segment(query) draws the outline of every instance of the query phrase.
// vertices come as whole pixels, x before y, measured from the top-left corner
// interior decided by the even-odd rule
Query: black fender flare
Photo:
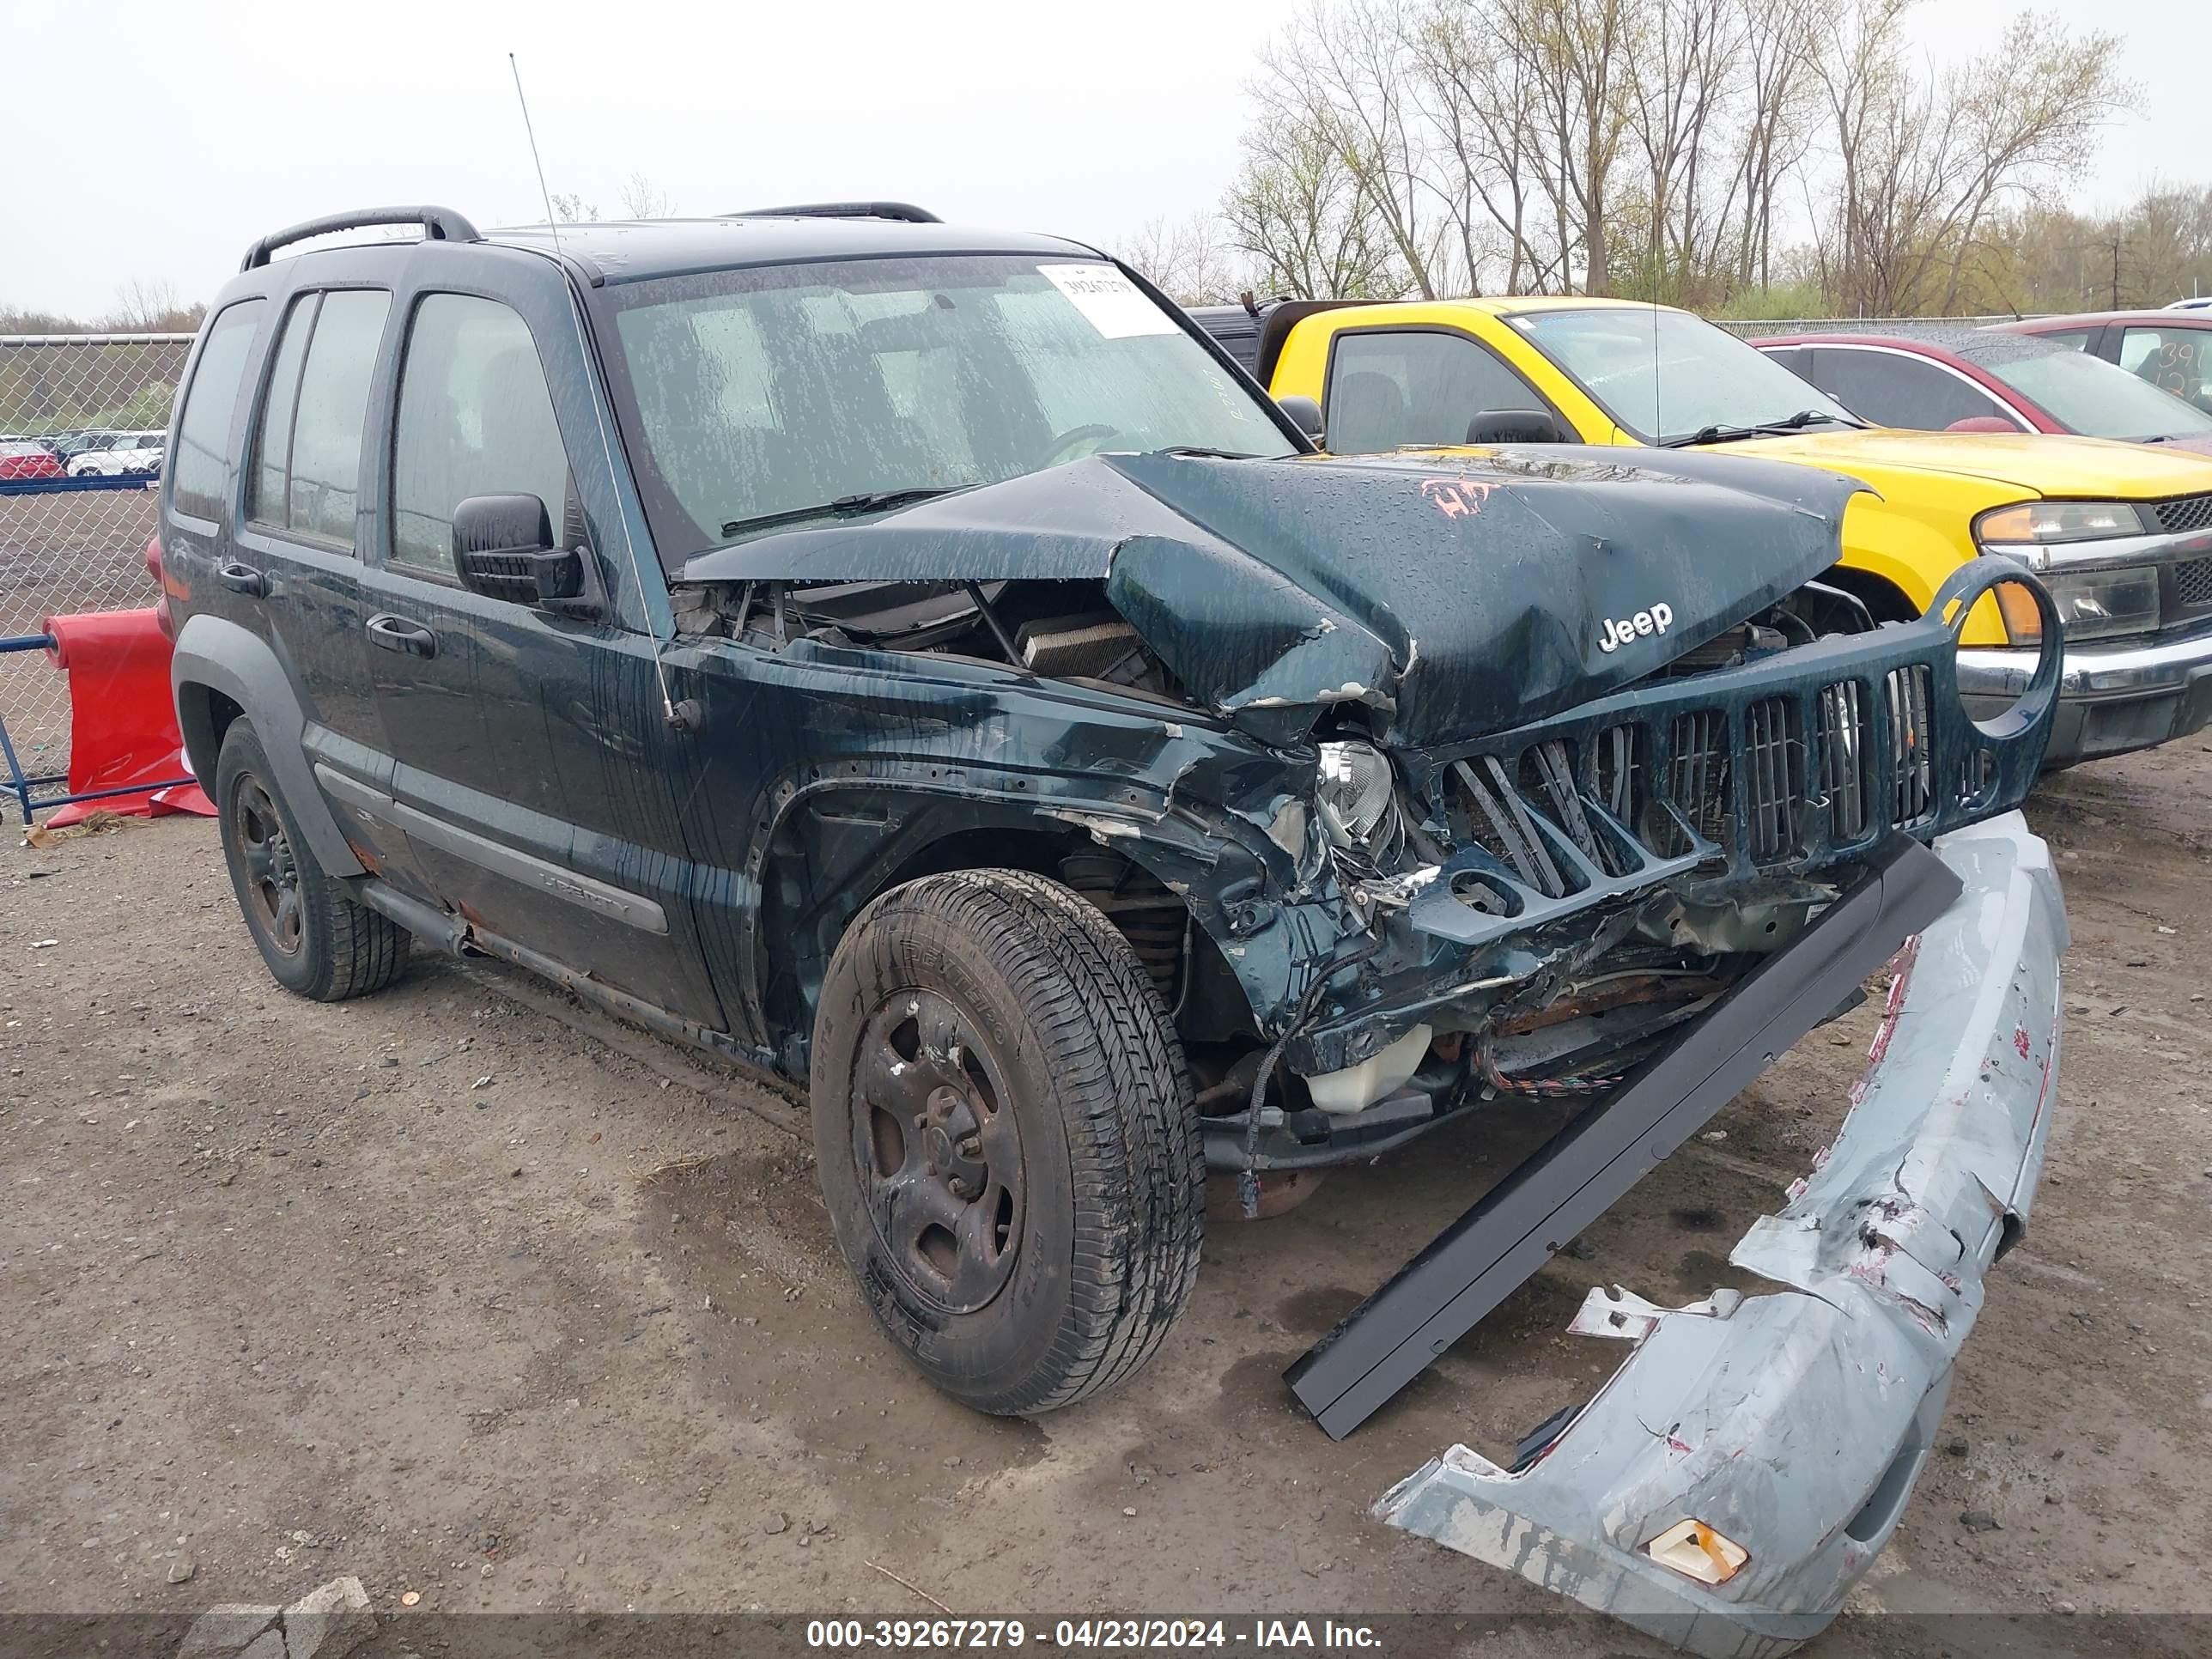
[[[238,706],[261,738],[277,785],[323,871],[334,878],[367,874],[315,780],[302,740],[308,720],[284,668],[267,641],[237,623],[204,612],[188,617],[178,635],[173,651],[171,680],[180,730],[195,775],[212,788],[219,744],[204,700],[191,695],[197,687],[218,692]]]
[[[1147,810],[1108,791],[1035,794],[1013,793],[1035,782],[987,768],[969,767],[966,787],[927,775],[921,764],[865,769],[818,779],[787,778],[770,790],[750,842],[744,874],[763,899],[732,958],[744,980],[740,1000],[763,1016],[765,1038],[780,1050],[797,1033],[765,1029],[774,1024],[763,975],[769,955],[766,931],[780,861],[819,850],[819,838],[793,830],[802,810],[852,811],[876,842],[866,861],[819,907],[808,931],[817,931],[805,954],[826,965],[834,936],[927,849],[963,833],[1030,835],[1092,842],[1121,854],[1164,881],[1227,957],[1257,1019],[1266,1020],[1281,993],[1274,980],[1288,965],[1267,963],[1264,948],[1248,969],[1242,944],[1250,917],[1277,907],[1245,903],[1267,890],[1261,832],[1224,814],[1211,835],[1196,823]]]

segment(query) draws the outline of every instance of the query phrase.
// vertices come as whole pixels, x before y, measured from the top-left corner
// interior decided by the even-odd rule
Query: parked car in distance
[[[2201,410],[2212,413],[2212,308],[2193,303],[2185,307],[2154,311],[2112,312],[2025,319],[1994,325],[1992,331],[2035,336],[2107,361]]]
[[[1622,447],[1705,447],[1834,470],[1870,485],[1847,509],[1840,562],[1827,580],[1856,593],[1879,618],[1918,617],[1951,574],[1984,552],[2002,552],[2049,574],[2066,622],[2067,665],[2050,763],[2058,766],[2181,738],[2212,722],[2212,459],[2173,449],[2021,433],[1941,434],[1876,428],[1737,337],[1684,311],[1616,299],[1511,296],[1435,301],[1285,301],[1270,307],[1255,339],[1242,307],[1195,309],[1275,394],[1315,404],[1332,453],[1540,438]],[[1984,714],[2016,695],[2035,642],[2030,621],[1990,602],[1966,619],[1959,667],[1961,689]]]
[[[144,431],[113,434],[111,444],[85,449],[72,456],[66,464],[67,475],[73,477],[153,476],[160,473],[165,453],[166,434],[159,431]]]
[[[261,240],[215,301],[188,365],[149,561],[162,583],[181,732],[210,794],[243,924],[279,985],[328,1001],[389,985],[410,943],[505,958],[665,1034],[775,1072],[808,1091],[827,1222],[888,1342],[952,1398],[997,1413],[1048,1411],[1126,1380],[1165,1341],[1200,1269],[1206,1170],[1258,1183],[1377,1153],[1519,1097],[1612,1093],[1649,1056],[1668,1115],[1632,1137],[1597,1106],[1541,1162],[1551,1194],[1492,1275],[1517,1285],[1571,1196],[1650,1166],[1927,926],[1888,1075],[1777,1237],[1833,1241],[1751,1258],[1771,1279],[1698,1373],[1650,1379],[1686,1419],[1731,1424],[1686,1462],[1652,1432],[1604,1433],[1624,1493],[1586,1505],[1656,1575],[1645,1598],[1717,1618],[1824,1622],[1893,1525],[1991,1264],[2025,1221],[2052,1114],[2063,910],[2048,852],[2020,817],[2056,712],[2059,619],[2039,581],[1994,558],[1946,579],[1962,614],[1996,587],[2045,620],[2039,662],[2004,717],[1977,722],[1957,695],[1948,611],[1884,628],[1815,577],[1833,564],[1850,480],[1725,454],[1557,450],[1494,457],[1325,458],[1189,319],[1121,264],[1060,239],[953,228],[887,203],[701,220],[483,232],[443,208],[342,214]],[[1691,1519],[1737,1526],[1757,1567],[1725,1598],[1642,1547]],[[318,234],[412,221],[428,239],[270,255]]]
[[[64,468],[46,445],[31,439],[0,440],[0,480],[30,480],[63,476]]]
[[[2170,302],[2164,309],[2168,310],[2203,310],[2212,309],[2212,295],[2201,295],[2185,298]]]
[[[64,466],[77,456],[93,450],[112,447],[128,434],[106,428],[88,428],[70,433],[53,434],[44,441]]]
[[[1875,425],[1930,431],[2051,433],[2165,445],[2212,457],[2212,414],[2115,365],[2057,340],[1985,329],[1942,329],[1905,334],[1839,332],[1755,338],[1750,343]]]

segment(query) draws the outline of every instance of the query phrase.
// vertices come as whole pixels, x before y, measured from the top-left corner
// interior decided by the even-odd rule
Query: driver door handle
[[[427,659],[435,656],[437,637],[431,630],[389,613],[374,616],[367,622],[366,629],[372,642],[381,648]]]
[[[267,596],[267,581],[262,572],[236,562],[228,562],[218,566],[216,574],[220,584],[230,590],[258,598]]]

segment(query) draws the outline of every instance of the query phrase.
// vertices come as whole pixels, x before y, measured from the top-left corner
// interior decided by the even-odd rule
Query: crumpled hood
[[[692,559],[688,581],[1103,580],[1107,596],[1191,694],[1268,741],[1295,741],[1329,705],[1356,701],[1387,712],[1387,740],[1416,745],[1464,739],[1558,713],[1639,678],[1790,592],[1836,562],[1844,505],[1863,485],[1802,465],[1684,452],[1629,460],[1620,449],[1548,447],[1522,451],[1410,453],[1382,458],[1225,461],[1163,453],[1103,455],[936,500],[866,522],[775,534]]]

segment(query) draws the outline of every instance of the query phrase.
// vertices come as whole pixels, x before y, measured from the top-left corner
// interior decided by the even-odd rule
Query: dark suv
[[[2057,652],[2010,716],[1977,726],[1957,702],[1952,625],[2017,568],[1992,560],[1963,571],[1927,621],[1874,629],[1846,593],[1820,586],[1852,484],[1814,471],[1723,456],[1545,449],[1334,460],[1141,277],[1068,241],[958,229],[884,206],[483,234],[443,209],[346,214],[258,242],[202,329],[171,440],[159,539],[179,715],[254,940],[280,983],[317,999],[372,992],[400,974],[410,939],[526,965],[643,1024],[806,1083],[836,1237],[885,1330],[937,1385],[985,1411],[1039,1412],[1127,1377],[1161,1343],[1198,1271],[1207,1168],[1237,1175],[1249,1211],[1287,1180],[1526,1096],[1588,1096],[1591,1136],[1664,1106],[1620,1151],[1588,1137],[1549,1157],[1536,1248],[1670,1147],[1896,947],[1880,920],[1909,865],[1972,935],[1941,957],[2036,1000],[2055,983],[2056,888],[2015,816],[2048,735]],[[2024,1208],[2043,1130],[2023,1114],[2010,1180],[1991,1164],[1963,1187]],[[405,220],[425,239],[270,257],[313,234]],[[1986,1010],[2046,1059],[2053,1010]],[[1978,1295],[1980,1233],[1948,1280]],[[1944,1017],[1970,1048],[1988,1020]]]

